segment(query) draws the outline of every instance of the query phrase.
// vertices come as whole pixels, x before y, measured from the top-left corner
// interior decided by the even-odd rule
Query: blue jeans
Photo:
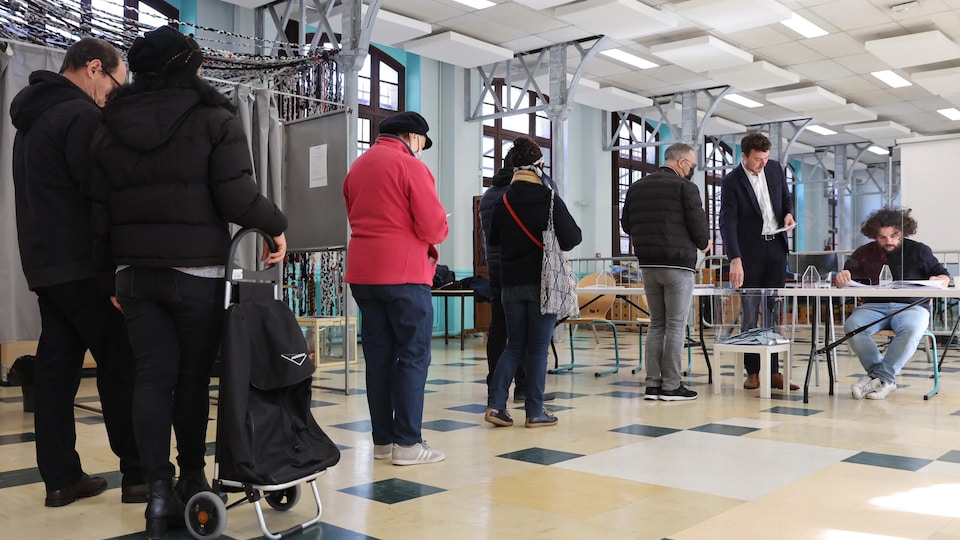
[[[367,400],[371,418],[373,444],[383,445],[394,443],[405,446],[422,442],[421,432],[425,385],[431,358],[430,346],[433,323],[433,305],[429,286],[417,284],[380,285],[354,285],[350,287],[361,314],[361,337],[366,366]]]
[[[556,322],[556,315],[550,314],[544,315],[540,313],[540,285],[526,285],[526,286],[504,287],[502,291],[502,299],[505,315],[507,339],[506,347],[497,364],[488,391],[488,407],[499,410],[505,410],[511,381],[516,373],[518,365],[522,365],[526,373],[526,396],[525,407],[527,419],[542,415],[548,347],[552,337]]]
[[[644,289],[647,299],[651,322],[645,352],[647,357],[646,384],[651,387],[659,387],[665,390],[676,390],[681,384],[681,359],[684,351],[685,331],[690,306],[692,301],[694,282],[694,273],[688,270],[675,268],[642,268],[642,273]]]
[[[920,337],[929,324],[930,312],[922,306],[915,306],[869,328],[849,339],[850,347],[857,356],[866,372],[871,378],[877,378],[887,383],[893,383],[903,367],[916,351]],[[844,330],[848,332],[878,320],[887,315],[905,307],[903,303],[868,303],[857,307],[844,323]],[[887,347],[886,354],[882,356],[877,345],[871,337],[876,331],[890,329],[897,333]]]

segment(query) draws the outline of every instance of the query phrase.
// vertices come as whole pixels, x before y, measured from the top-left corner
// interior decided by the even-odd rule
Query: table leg
[[[829,378],[829,395],[834,395],[834,391],[836,380],[836,347],[825,354]],[[835,340],[835,335],[833,313],[833,297],[827,297],[827,314],[828,314],[825,331],[825,340]]]
[[[464,351],[465,329],[465,303],[467,298],[464,294],[460,296],[461,306],[461,326],[460,345],[461,351]]]
[[[448,345],[449,331],[449,322],[448,303],[449,297],[443,295],[444,311],[444,335],[445,345]]]
[[[820,321],[819,297],[817,297],[813,314],[814,320],[811,326],[811,346],[807,370],[805,378],[803,396],[803,403],[809,403],[809,386],[813,368],[817,358],[816,351],[819,338],[818,334]]]

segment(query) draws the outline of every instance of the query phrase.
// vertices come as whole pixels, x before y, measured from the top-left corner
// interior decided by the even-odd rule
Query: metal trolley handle
[[[276,250],[276,245],[272,237],[264,231],[254,228],[243,228],[234,235],[231,242],[225,267],[225,287],[224,308],[228,308],[234,299],[233,297],[239,284],[243,283],[256,284],[274,284],[273,297],[278,299],[282,277],[282,264],[274,264],[261,270],[249,269],[237,264],[235,260],[236,252],[243,238],[252,233],[262,237],[266,242],[271,252]]]

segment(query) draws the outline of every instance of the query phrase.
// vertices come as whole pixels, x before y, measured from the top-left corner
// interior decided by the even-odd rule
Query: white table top
[[[787,287],[782,288],[754,289],[738,289],[695,286],[693,292],[693,296],[720,296],[740,293],[744,294],[768,292],[787,297],[855,297],[917,298],[921,297],[940,298],[960,298],[960,288],[951,287],[940,289],[920,287],[896,289],[884,289],[872,287],[823,288],[811,289]],[[645,294],[643,287],[608,286],[577,287],[577,294],[595,294],[600,295],[613,294],[625,296],[637,296]]]

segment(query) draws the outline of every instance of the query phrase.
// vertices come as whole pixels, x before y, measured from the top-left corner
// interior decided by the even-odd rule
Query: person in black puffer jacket
[[[684,331],[693,294],[697,249],[707,253],[712,245],[698,188],[690,179],[696,167],[696,152],[691,146],[676,142],[665,151],[663,166],[628,187],[621,219],[622,230],[630,235],[642,274],[644,290],[648,301],[651,322],[645,351],[646,359],[645,400],[694,400],[698,394],[682,385],[680,364],[684,345]]]
[[[133,407],[135,431],[150,498],[145,512],[147,537],[160,538],[170,523],[183,522],[183,502],[197,492],[209,488],[204,471],[210,369],[217,354],[223,312],[224,268],[230,241],[228,223],[260,229],[275,238],[276,251],[263,250],[266,264],[281,263],[286,251],[286,217],[257,191],[244,130],[226,98],[198,77],[203,56],[194,40],[165,25],[136,39],[127,54],[134,81],[114,92],[103,112],[103,126],[91,144],[96,164],[93,187],[95,231],[100,239],[100,255],[107,264],[116,265],[116,299],[123,311],[136,361],[136,378]],[[174,467],[169,460],[171,425],[176,434],[180,475],[174,492]]]
[[[509,387],[519,364],[523,364],[526,375],[526,393],[525,397],[526,427],[556,426],[557,418],[543,407],[547,352],[556,322],[556,314],[540,314],[541,271],[544,251],[533,239],[540,239],[547,226],[552,196],[556,237],[561,249],[568,252],[582,241],[582,232],[561,198],[544,185],[541,175],[542,152],[535,142],[525,136],[514,140],[513,165],[517,167],[509,188],[494,208],[490,225],[489,246],[500,248],[502,299],[505,314],[507,341],[488,388],[488,407],[484,420],[497,426],[508,426],[514,423],[506,409]]]

